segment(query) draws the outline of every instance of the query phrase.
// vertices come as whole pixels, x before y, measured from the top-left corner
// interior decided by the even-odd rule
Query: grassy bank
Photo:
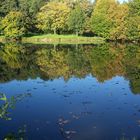
[[[105,42],[106,41],[102,38],[98,37],[87,37],[72,35],[55,35],[50,34],[46,35],[39,35],[28,37],[23,37],[22,40],[23,43],[28,43],[43,44],[100,44]]]

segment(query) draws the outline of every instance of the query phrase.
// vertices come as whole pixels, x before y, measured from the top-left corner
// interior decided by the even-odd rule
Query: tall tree
[[[69,17],[68,24],[69,25],[69,29],[74,31],[77,35],[82,33],[83,31],[84,26],[85,22],[85,14],[81,7],[79,6],[81,5],[77,5],[71,12]]]
[[[85,34],[87,34],[87,35],[91,33],[92,32],[91,25],[91,20],[90,20],[93,10],[93,3],[89,0],[79,0],[79,3],[85,15],[85,20],[84,29],[83,29]]]
[[[111,29],[112,29],[113,24],[112,20],[109,19],[109,10],[111,6],[114,7],[116,6],[116,1],[114,0],[96,0],[96,1],[93,13],[91,19],[91,24],[93,32],[99,36],[103,37],[107,39],[109,39]]]
[[[35,29],[36,31],[35,27],[36,19],[36,15],[39,11],[41,7],[42,7],[46,0],[19,0],[19,8],[21,12],[22,12],[24,16],[24,20],[26,24],[26,28],[29,30],[27,31],[34,32]]]
[[[125,40],[127,39],[126,32],[127,28],[126,27],[126,19],[128,15],[128,8],[127,4],[119,4],[119,3],[114,7],[110,7],[109,13],[110,11],[109,17],[111,21],[112,19],[113,23],[113,27],[110,31],[110,39],[115,40]]]

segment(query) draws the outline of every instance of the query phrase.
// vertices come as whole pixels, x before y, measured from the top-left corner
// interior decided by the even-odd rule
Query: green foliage
[[[79,32],[81,34],[83,30],[85,22],[85,16],[84,12],[80,6],[78,4],[71,12],[69,17],[68,22],[69,29],[74,31],[78,36]]]
[[[37,31],[35,24],[36,24],[36,15],[39,11],[42,5],[44,4],[45,0],[19,0],[19,10],[23,13],[25,26],[28,31],[29,32],[33,32]]]
[[[31,16],[35,16],[40,9],[43,4],[44,4],[45,0],[19,0],[19,9],[25,14]]]
[[[62,2],[58,2],[52,1],[54,2],[50,2],[46,4],[46,5],[42,7],[40,12],[38,13],[37,18],[38,23],[37,26],[39,29],[45,32],[52,31],[55,33],[66,30],[67,28],[67,22],[70,10],[68,6],[67,7],[66,3]]]
[[[20,37],[24,34],[20,32],[24,32],[27,34],[38,33],[42,33],[42,32],[46,33],[63,34],[76,33],[76,34],[92,36],[94,34],[97,36],[102,37],[109,40],[121,40],[140,41],[140,0],[131,0],[126,3],[120,3],[116,0],[95,0],[92,4],[91,0],[53,0],[49,1],[43,0],[0,0],[0,34],[4,33],[7,36],[11,38],[11,34],[15,34],[12,36],[16,39],[18,35]],[[22,18],[24,21],[24,31],[20,30],[19,24],[11,25],[12,24],[7,25],[7,31],[1,24],[1,20],[7,18],[13,11],[17,11],[22,13]]]
[[[128,39],[127,34],[127,30],[128,28],[132,31],[128,32],[134,35],[132,35],[133,37],[136,36],[132,33],[134,32],[132,28],[130,27],[132,23],[130,19],[130,23],[128,22],[129,20],[127,20],[129,8],[127,4],[126,3],[122,4],[119,3],[114,0],[97,0],[95,4],[95,8],[92,15],[91,20],[91,26],[94,33],[98,36],[104,37],[104,38],[112,40],[126,40]],[[138,22],[134,23],[138,26],[139,25]]]
[[[6,16],[10,11],[14,11],[18,9],[18,0],[0,0],[0,16]]]
[[[131,15],[136,16],[140,16],[140,1],[138,0],[133,0],[129,2],[129,9],[130,7],[129,13],[131,17]]]
[[[127,36],[129,40],[140,40],[140,16],[135,16],[133,17],[129,17],[127,21]]]
[[[116,3],[115,0],[97,0],[95,6],[95,8],[92,15],[91,20],[91,25],[93,32],[99,36],[103,37],[107,39],[109,39],[111,30],[113,26],[113,22],[114,21],[110,20],[110,11],[109,13],[110,8],[115,7],[113,6],[117,4]]]
[[[93,11],[93,5],[90,0],[79,0],[77,5],[81,5],[80,6],[84,12],[86,16],[87,17],[91,17],[91,15]]]
[[[2,17],[0,17],[0,36],[2,33]]]
[[[140,1],[138,0],[132,0],[134,1],[130,1],[129,6],[129,13],[127,23],[127,35],[128,39],[133,40],[140,40]]]
[[[2,27],[5,37],[10,38],[18,39],[19,38],[23,36],[25,32],[24,23],[24,21],[23,16],[21,12],[20,12],[15,11],[11,12],[6,16],[5,17],[2,21]]]
[[[126,23],[127,25],[126,19],[128,15],[128,8],[127,4],[119,4],[118,6],[118,4],[114,7],[110,8],[110,20],[114,21],[113,22],[113,26],[110,32],[110,39],[115,40],[127,40],[126,31],[127,30]]]

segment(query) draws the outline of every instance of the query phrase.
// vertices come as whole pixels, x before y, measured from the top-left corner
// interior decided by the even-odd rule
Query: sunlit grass
[[[105,40],[103,38],[99,37],[94,37],[78,36],[73,34],[69,35],[65,35],[51,34],[46,34],[42,35],[37,35],[25,37],[23,37],[22,41],[25,43],[29,43],[44,44],[51,44],[49,43],[54,44],[99,44],[104,43]]]
[[[104,39],[100,37],[94,37],[78,36],[73,34],[67,35],[50,34],[43,34],[41,35],[34,35],[26,36],[22,38],[23,43],[27,43],[40,44],[101,44],[105,42],[105,39]],[[5,38],[4,36],[0,36],[0,42],[2,42],[6,39]]]
[[[45,34],[43,35],[37,35],[30,37],[33,38],[47,38],[45,37],[54,38],[76,38],[74,37],[79,38],[84,38],[82,36],[72,35],[65,35],[51,34]]]

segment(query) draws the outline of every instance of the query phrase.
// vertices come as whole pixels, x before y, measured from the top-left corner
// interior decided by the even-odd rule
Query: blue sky
[[[129,0],[119,0],[120,2],[127,1]]]

